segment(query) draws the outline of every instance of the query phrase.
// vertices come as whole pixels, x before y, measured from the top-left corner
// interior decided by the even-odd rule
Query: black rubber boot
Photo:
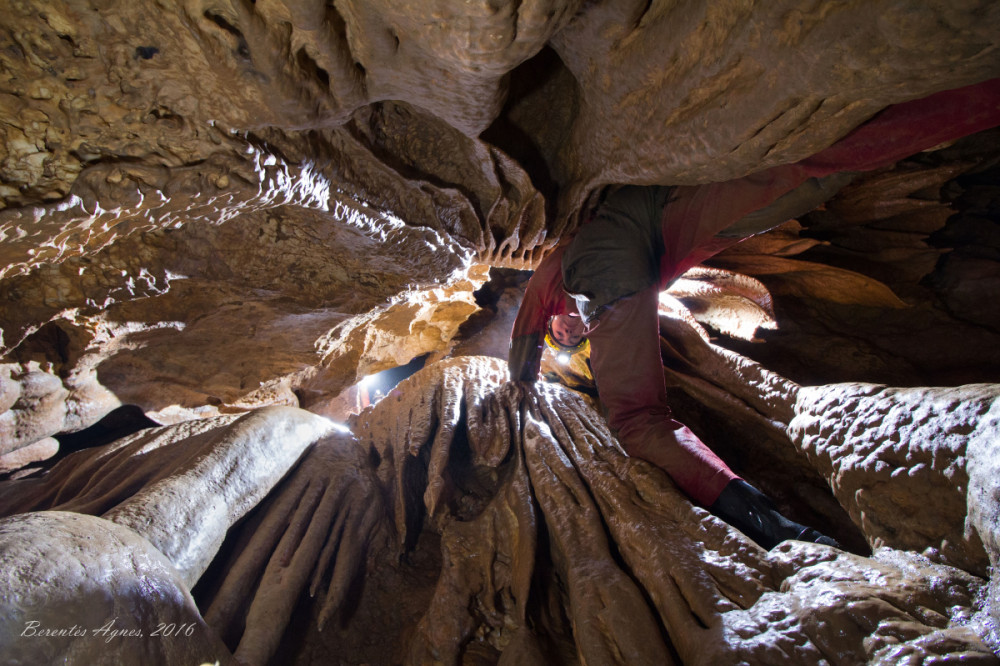
[[[728,484],[710,508],[711,512],[742,532],[762,547],[769,550],[786,539],[793,539],[840,547],[835,540],[822,534],[816,530],[790,520],[781,514],[766,495],[741,479],[735,479]]]

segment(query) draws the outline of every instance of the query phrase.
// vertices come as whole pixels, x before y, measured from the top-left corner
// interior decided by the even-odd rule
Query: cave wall
[[[576,225],[587,196],[604,183],[697,183],[729,178],[806,156],[830,143],[886,105],[996,75],[996,3],[658,3],[620,2],[440,3],[431,11],[401,3],[285,3],[269,1],[141,5],[110,2],[12,3],[2,23],[3,111],[0,285],[5,385],[4,450],[16,449],[56,433],[88,426],[120,402],[134,402],[166,422],[275,404],[315,404],[374,372],[426,353],[447,354],[456,326],[477,310],[471,305],[488,266],[526,269]],[[971,307],[960,277],[941,274],[962,307]],[[388,337],[365,337],[376,318]],[[416,334],[424,341],[403,352],[399,342]],[[417,299],[443,305],[412,307]],[[457,298],[470,306],[444,306]]]
[[[969,558],[997,562],[995,479],[975,461],[996,460],[994,393],[904,392],[882,399],[871,384],[804,389],[710,343],[703,343],[719,387],[741,374],[756,375],[773,387],[767,404],[758,400],[749,419],[786,430],[777,454],[812,463],[838,495],[886,487],[889,494],[867,493],[853,528],[872,546],[866,554],[791,540],[768,552],[687,499],[660,469],[625,455],[587,399],[558,384],[509,383],[502,360],[468,356],[434,364],[404,381],[400,391],[352,419],[349,431],[300,409],[279,407],[155,428],[66,459],[45,478],[15,480],[0,486],[0,593],[11,611],[0,624],[0,636],[18,658],[94,656],[115,664],[143,657],[156,664],[209,655],[223,663],[327,663],[333,655],[342,663],[760,663],[930,663],[939,658],[998,663],[984,639],[996,621],[980,606],[987,580],[969,572]],[[100,634],[17,640],[31,617],[89,627],[122,611],[72,595],[109,576],[117,591],[140,579],[157,581],[139,600],[156,612],[127,618],[121,629],[150,631],[161,619],[195,627],[185,641],[103,641]],[[869,418],[828,438],[816,434],[844,423],[837,412],[859,401],[907,412],[912,403],[936,404],[945,417],[915,421],[903,451],[866,445],[883,438],[881,420]],[[925,532],[900,505],[925,503],[930,480],[943,510],[968,511],[967,524],[949,518],[932,523],[940,532]],[[152,552],[157,573],[121,566],[108,542]],[[943,422],[970,448],[956,456],[940,441]],[[884,485],[879,481],[888,467],[909,470],[909,483]],[[47,554],[24,548],[48,539],[74,548]],[[950,466],[928,464],[921,456],[931,451]],[[984,406],[983,410],[952,410],[955,403]],[[66,598],[74,602],[59,609],[51,600]],[[748,404],[761,393],[745,389]],[[826,522],[851,521],[828,513]],[[954,480],[967,474],[967,491]],[[986,543],[967,536],[990,535]]]
[[[989,1],[637,2],[357,2],[207,1],[144,3],[98,0],[45,3],[11,0],[0,20],[0,468],[12,472],[52,455],[59,436],[83,430],[122,404],[135,404],[160,424],[221,423],[279,405],[347,420],[341,401],[364,376],[426,355],[431,374],[414,391],[436,391],[455,381],[494,387],[507,418],[547,414],[522,440],[501,427],[492,444],[519,458],[472,465],[457,497],[447,473],[419,498],[392,494],[417,491],[426,455],[413,443],[395,490],[370,459],[337,459],[365,495],[433,518],[426,527],[369,516],[349,529],[336,594],[322,622],[360,593],[351,581],[370,580],[373,587],[411,581],[417,591],[392,620],[408,638],[390,646],[367,645],[343,626],[333,643],[417,663],[436,657],[459,634],[463,659],[616,659],[639,641],[662,663],[769,662],[779,650],[799,663],[892,662],[905,653],[967,655],[994,663],[982,640],[996,623],[996,513],[991,465],[1000,327],[991,297],[1000,275],[997,234],[997,133],[988,132],[858,178],[825,206],[713,259],[712,268],[675,287],[676,308],[661,324],[670,399],[688,424],[796,517],[832,530],[848,552],[819,554],[799,548],[719,566],[721,597],[698,586],[698,621],[675,617],[675,590],[649,582],[666,570],[689,570],[706,520],[716,549],[739,538],[683,501],[655,472],[618,459],[613,438],[582,454],[576,437],[547,434],[564,410],[600,421],[587,398],[506,395],[496,368],[459,380],[432,370],[442,359],[486,354],[501,358],[524,279],[509,271],[528,269],[578,226],[593,192],[608,183],[693,184],[724,180],[804,157],[824,148],[887,105],[1000,75],[1000,6]],[[549,521],[537,569],[505,588],[503,609],[478,590],[475,618],[458,614],[455,587],[500,574],[467,567],[469,530],[497,529],[491,518],[460,525],[497,496],[489,517],[514,504],[519,536]],[[177,615],[226,639],[198,645],[216,655],[239,650],[238,611],[204,606],[212,591],[192,588],[231,526],[278,483],[270,476],[254,481],[253,500],[217,517],[193,568],[180,562],[167,537],[203,532],[163,520],[161,534],[137,533],[180,572],[167,582]],[[656,495],[648,514],[618,515],[606,505],[565,516],[566,489],[527,490],[550,483],[554,440],[580,468],[609,455],[623,485]],[[275,628],[251,651],[261,659],[277,650],[323,650],[298,578],[283,594],[281,612],[303,620],[303,627]],[[866,622],[838,654],[826,635],[794,633],[812,620],[789,619],[786,633],[765,630],[768,611],[791,619],[796,603],[825,619],[857,603]],[[955,591],[889,617],[859,581],[876,571],[906,591],[914,571],[921,587],[945,578]],[[611,567],[607,597],[642,623],[601,627],[593,598],[562,595],[588,561]],[[810,607],[804,561],[849,575],[828,609]],[[666,538],[675,525],[688,539],[647,571],[636,524]],[[33,530],[76,532],[82,514],[104,515],[105,509],[12,523],[11,543]],[[392,542],[420,566],[393,569],[391,550],[352,551],[367,529]],[[619,544],[573,561],[577,523]],[[387,404],[352,421],[357,442],[378,418],[398,418]],[[531,578],[552,570],[560,584],[539,588],[548,606],[529,605]],[[931,488],[942,498],[935,522],[919,515],[920,498]],[[369,592],[357,613],[374,624],[384,597]],[[968,630],[988,587],[994,616]],[[107,473],[76,458],[80,485]],[[711,659],[693,654],[708,636],[721,645]],[[551,629],[541,640],[520,630],[538,620]],[[124,468],[119,503],[137,489]],[[745,582],[766,569],[770,580],[749,592]],[[110,541],[133,538],[92,520]],[[55,494],[70,471],[46,475]],[[783,579],[791,591],[767,610]],[[212,576],[230,576],[220,556]],[[171,444],[162,458],[185,460]],[[605,498],[633,492],[607,486]]]
[[[342,390],[367,373],[400,363],[392,344],[373,344],[380,351],[342,354],[375,316],[390,322],[398,340],[424,330],[443,332],[409,354],[447,351],[452,327],[439,322],[468,316],[470,308],[439,312],[398,304],[435,288],[471,293],[482,284],[460,271],[471,263],[526,269],[576,224],[586,196],[604,183],[698,183],[730,178],[812,154],[889,104],[988,78],[998,72],[996,3],[658,3],[623,2],[437,3],[433,11],[404,3],[266,1],[142,5],[112,2],[12,3],[2,23],[3,106],[0,231],[3,349],[15,384],[34,371],[53,374],[69,397],[64,413],[31,430],[48,435],[88,425],[116,404],[103,388],[168,420],[239,410]],[[60,339],[37,350],[24,340],[34,334]],[[297,340],[279,342],[292,329]]]

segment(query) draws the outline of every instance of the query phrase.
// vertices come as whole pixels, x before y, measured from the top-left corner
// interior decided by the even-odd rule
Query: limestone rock
[[[183,663],[236,664],[214,631],[205,623],[180,575],[164,555],[130,529],[97,517],[58,511],[21,514],[0,520],[0,595],[5,611],[0,622],[0,638],[7,663],[73,663],[110,664],[136,663],[169,665]]]
[[[953,389],[895,389],[865,385],[838,385],[800,389],[795,407],[796,415],[789,425],[790,436],[807,452],[874,546],[885,545],[919,552],[933,547],[935,557],[985,577],[988,572],[982,537],[992,532],[991,522],[977,523],[972,516],[989,515],[993,509],[967,504],[969,447],[974,446],[978,457],[988,460],[996,456],[993,412],[998,390],[992,385],[969,386]]]
[[[235,656],[247,662],[352,660],[361,663],[893,663],[942,659],[997,663],[981,638],[998,641],[996,410],[1000,321],[992,298],[1000,279],[997,215],[1000,133],[988,131],[859,178],[824,206],[714,258],[662,301],[661,345],[673,411],[796,519],[829,528],[848,552],[790,543],[768,554],[681,496],[661,472],[624,456],[603,422],[584,363],[554,374],[586,396],[554,383],[507,384],[502,362],[523,274],[577,228],[604,184],[707,184],[798,160],[824,148],[887,105],[1000,75],[1000,5],[989,0],[937,1],[681,2],[613,0],[466,1],[191,0],[153,3],[93,0],[40,3],[14,0],[0,16],[0,452],[25,461],[126,403],[169,425],[71,456],[40,476],[0,481],[0,503],[15,516],[20,562],[70,524],[72,546],[92,533],[105,551],[78,558],[135,580],[119,545],[139,539],[170,617],[202,627],[186,588]],[[337,434],[295,406],[329,414],[364,375],[416,359],[426,368]],[[187,662],[188,656],[148,643],[142,662]],[[39,591],[79,565],[66,554]]]
[[[50,335],[68,339],[55,363],[67,373],[94,370],[120,401],[139,404],[164,421],[250,409],[267,404],[312,404],[346,388],[367,371],[415,354],[447,354],[453,346],[448,336],[478,310],[455,305],[404,323],[377,348],[399,345],[404,330],[423,338],[411,350],[352,351],[362,330],[395,301],[401,320],[429,290],[457,288],[456,271],[474,259],[486,265],[529,268],[577,224],[586,196],[606,182],[689,183],[723,179],[805,156],[834,140],[885,105],[992,76],[997,73],[995,4],[851,3],[756,7],[725,1],[706,6],[609,2],[438,3],[431,15],[403,3],[188,3],[151,6],[78,0],[47,11],[19,1],[3,18],[4,114],[0,235],[1,349],[29,363]],[[781,272],[792,295],[823,290],[838,303],[900,303],[881,281],[820,267]],[[979,310],[963,270],[988,285],[993,265],[970,257],[939,273],[955,306]],[[38,438],[92,423],[115,404],[100,401],[85,410],[70,402],[68,422],[39,429]],[[913,247],[894,262],[923,272],[940,253]],[[836,208],[846,221],[873,195],[860,189]]]
[[[9,406],[0,416],[0,452],[8,453],[67,430],[77,430],[91,423],[118,404],[117,399],[99,384],[93,371],[85,365],[77,368],[64,379],[35,361],[26,363],[0,364],[4,396]]]
[[[367,662],[419,663],[480,658],[494,663],[518,656],[534,663],[589,661],[608,663],[771,663],[779,654],[794,664],[829,660],[888,664],[899,658],[975,658],[991,664],[996,660],[982,640],[986,618],[975,619],[985,580],[955,567],[916,554],[882,547],[869,558],[822,546],[789,542],[767,553],[732,528],[688,501],[661,470],[625,455],[587,400],[557,384],[509,384],[502,363],[485,357],[466,357],[434,364],[406,380],[399,390],[352,421],[353,435],[319,440],[230,536],[195,591],[207,621],[243,663],[265,663],[281,650],[303,650],[303,659],[337,658]],[[156,449],[176,456],[186,449],[210,452],[199,460],[223,497],[241,493],[253,456],[225,459],[228,444],[205,427],[172,427],[173,442]],[[190,477],[184,464],[151,483],[133,463],[116,486],[146,486],[105,515],[147,515],[150,523],[125,520],[172,552],[155,527],[169,527],[176,512],[161,513],[163,490]],[[74,487],[73,476],[52,474],[37,485],[70,509],[100,511],[89,490]],[[969,512],[994,558],[996,501],[986,496]],[[901,534],[908,529],[907,515],[886,510],[877,524],[863,518],[856,526],[876,542],[887,527]],[[966,461],[952,455],[952,467],[927,466],[923,476],[949,484]],[[214,530],[202,510],[197,521],[170,530],[190,536]],[[280,426],[279,412],[264,410],[258,421]],[[294,612],[308,618],[301,628],[288,622]],[[902,447],[919,456],[920,446],[912,439]],[[274,465],[288,470],[297,454]],[[407,581],[405,600],[399,598],[400,582]],[[175,574],[184,588],[193,580]],[[366,639],[378,625],[377,640]],[[876,475],[859,466],[858,475]]]
[[[395,543],[390,552],[423,551],[421,529],[440,534],[440,569],[434,590],[409,645],[373,645],[347,639],[351,624],[333,635],[311,634],[329,650],[355,646],[361,659],[421,663],[426,660],[458,659],[478,650],[497,658],[508,649],[548,656],[550,663],[581,655],[593,661],[663,664],[669,649],[678,651],[681,663],[766,663],[781,651],[798,664],[833,658],[873,662],[904,652],[990,655],[967,623],[982,581],[962,571],[899,552],[882,550],[873,561],[816,546],[790,545],[767,555],[723,523],[687,502],[659,470],[624,456],[599,419],[579,397],[556,386],[540,384],[526,393],[507,383],[493,361],[470,359],[435,365],[410,379],[399,393],[361,414],[353,427],[361,448],[337,456],[355,461],[333,468],[355,489],[360,468],[367,491],[358,496],[317,492],[303,508],[303,518],[314,511],[323,524],[339,520],[311,507],[321,501],[350,515],[373,502],[383,503],[394,526],[382,522],[375,540],[367,511],[354,546],[365,550],[373,543]],[[302,465],[281,499],[259,517],[248,555],[274,540],[264,525],[287,523],[292,497],[300,497],[316,468]],[[388,589],[379,578],[404,574],[389,564],[373,566],[357,617],[369,619]],[[855,623],[846,608],[879,606],[891,589],[902,594],[890,616],[873,609],[882,639],[869,641],[873,626]],[[309,570],[318,546],[303,538],[293,557],[266,566],[307,567],[295,580],[325,580]],[[336,561],[358,562],[346,537],[335,542]],[[242,606],[234,600],[225,626],[238,626]],[[881,571],[885,584],[867,587],[872,570]],[[225,578],[235,582],[253,574],[240,568]],[[722,630],[727,641],[707,641],[706,633]],[[339,587],[328,590],[328,598],[340,599],[345,592]],[[244,640],[258,642],[258,633],[246,629]],[[325,602],[313,617],[329,617]],[[564,607],[564,620],[546,604]],[[370,552],[376,563],[391,555]],[[576,627],[569,645],[568,625]],[[622,559],[610,555],[610,542]],[[600,609],[614,603],[615,613]]]
[[[0,457],[0,474],[12,472],[26,468],[33,463],[51,458],[59,451],[59,441],[53,438],[45,438],[27,446],[22,447]]]
[[[229,527],[253,507],[288,470],[310,443],[333,432],[332,422],[295,408],[268,407],[238,419],[234,416],[192,421],[175,426],[144,430],[106,446],[81,451],[60,462],[50,473],[8,482],[0,490],[0,514],[7,515],[43,510],[62,510],[93,514],[130,528],[158,548],[177,570],[177,575],[190,589],[215,555]]]

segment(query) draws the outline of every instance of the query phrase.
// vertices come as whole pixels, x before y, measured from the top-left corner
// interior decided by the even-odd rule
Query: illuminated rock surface
[[[949,559],[936,536],[908,535],[910,550],[925,549],[935,559],[882,545],[868,558],[824,546],[789,542],[768,553],[684,498],[659,470],[624,455],[598,415],[577,394],[557,385],[520,386],[506,382],[506,370],[496,358],[468,357],[434,365],[402,383],[399,392],[362,413],[352,424],[354,435],[332,435],[318,441],[236,529],[195,591],[206,619],[244,663],[267,663],[269,658],[310,663],[333,653],[345,663],[418,663],[519,658],[531,663],[771,663],[783,657],[798,663],[897,663],[903,654],[923,661],[942,654],[990,663],[994,656],[979,637],[985,618],[974,618],[974,599],[984,591],[985,580],[940,561]],[[222,534],[240,513],[230,511],[228,521],[213,520],[218,503],[247,505],[240,484],[254,475],[255,455],[229,459],[226,449],[249,450],[249,442],[300,449],[320,435],[307,413],[272,409],[239,419],[210,420],[149,431],[114,453],[94,449],[64,461],[46,480],[7,482],[7,510],[58,509],[61,513],[24,513],[4,521],[14,529],[31,517],[74,516],[63,511],[96,512],[130,494],[102,515],[113,522],[132,526],[163,550],[182,573],[187,556],[172,555],[159,534]],[[907,531],[905,514],[890,512],[866,539],[885,543],[884,530]],[[117,492],[80,488],[71,468],[109,479]],[[976,516],[997,514],[995,502],[970,516],[970,529],[988,531]],[[195,480],[184,453],[195,445],[202,471]],[[120,452],[141,445],[148,460],[141,467]],[[926,476],[950,479],[966,470],[928,470]],[[180,507],[169,511],[162,498],[171,485]],[[9,619],[4,631],[16,632],[20,616]],[[99,467],[121,468],[122,482]],[[177,526],[178,514],[199,528]],[[828,399],[842,404],[835,386]],[[867,436],[858,430],[844,444]],[[270,489],[274,474],[258,484]],[[123,660],[132,654],[119,642]]]
[[[691,184],[723,180],[810,156],[890,104],[1000,76],[1000,4],[987,1],[676,2],[533,0],[524,2],[238,1],[36,3],[14,0],[0,14],[0,468],[0,550],[4,613],[0,654],[32,663],[228,663],[490,663],[878,664],[998,661],[1000,509],[997,403],[1000,381],[999,131],[988,131],[858,178],[821,208],[740,245],[685,276],[662,300],[662,348],[671,401],[683,421],[792,516],[837,537],[845,550],[789,543],[768,554],[687,500],[655,469],[623,456],[592,397],[549,383],[509,385],[502,362],[525,273],[580,224],[590,197],[606,183]],[[124,404],[163,424],[47,463],[54,450]],[[146,639],[29,641],[19,635],[33,615],[53,630],[112,615]],[[366,411],[364,377],[415,361],[425,368]],[[587,366],[547,360],[544,370],[585,392]],[[160,642],[149,636],[159,622],[195,626],[195,634]],[[348,423],[350,435],[317,414]]]
[[[0,593],[5,611],[0,633],[5,663],[81,663],[104,664],[133,663],[235,663],[213,631],[205,624],[183,580],[166,557],[132,530],[90,515],[58,511],[25,514],[4,520],[0,526]]]

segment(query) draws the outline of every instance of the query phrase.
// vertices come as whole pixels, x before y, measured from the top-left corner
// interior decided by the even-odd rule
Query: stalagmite
[[[606,424],[587,356],[543,358],[543,382],[511,384],[505,366],[511,328],[531,270],[586,223],[599,200],[615,185],[697,186],[747,177],[818,154],[865,124],[892,129],[893,107],[958,88],[975,91],[946,129],[997,111],[984,92],[1000,74],[1000,4],[991,0],[816,0],[805,2],[614,0],[257,0],[65,0],[57,3],[14,0],[0,11],[0,660],[18,663],[269,664],[861,664],[1000,663],[1000,454],[998,448],[1000,130],[986,128],[862,174],[839,174],[826,202],[705,260],[660,295],[660,347],[671,410],[731,466],[773,498],[781,511],[836,538],[842,549],[789,541],[768,552],[680,492],[661,470],[627,456]],[[368,389],[378,378],[423,369],[396,385]],[[122,413],[135,417],[120,429],[100,425]]]
[[[973,619],[987,581],[943,562],[948,553],[921,555],[880,545],[885,529],[905,530],[907,515],[887,511],[878,524],[862,519],[858,527],[878,546],[870,558],[824,546],[789,542],[768,553],[681,494],[662,471],[625,455],[601,418],[581,396],[558,385],[523,386],[507,382],[504,368],[496,359],[469,357],[439,363],[404,381],[399,390],[351,422],[352,435],[325,436],[302,453],[270,460],[275,471],[258,488],[274,488],[229,535],[218,557],[194,591],[208,623],[244,664],[264,664],[288,647],[289,632],[304,633],[346,659],[382,663],[459,662],[473,654],[493,655],[491,661],[520,657],[535,663],[771,663],[780,657],[795,663],[891,663],[905,654],[916,660],[941,655],[990,661],[991,652],[979,636],[983,619]],[[147,453],[198,451],[202,476],[215,481],[190,487],[186,503],[201,524],[212,511],[197,498],[239,497],[257,456],[226,457],[228,442],[287,441],[293,412],[265,411],[214,428],[160,429],[172,439]],[[103,515],[159,542],[186,591],[194,582],[161,534],[177,514],[157,512],[165,488],[191,480],[187,465],[152,477],[134,465],[118,474],[116,507]],[[425,602],[378,631],[398,639],[338,645],[337,638],[371,632],[372,612],[399,593],[379,581],[412,568],[407,561],[422,551],[436,562],[421,588],[406,593]],[[56,467],[47,478],[8,482],[12,497],[36,496],[31,506],[96,512],[109,501]],[[950,480],[966,460],[956,456],[950,469],[928,466],[926,474]],[[305,444],[327,431],[312,426],[294,439]],[[106,465],[114,459],[97,450],[85,454]],[[295,627],[290,620],[299,615],[315,627]],[[122,516],[147,515],[142,526]],[[155,442],[156,432],[130,440]]]

